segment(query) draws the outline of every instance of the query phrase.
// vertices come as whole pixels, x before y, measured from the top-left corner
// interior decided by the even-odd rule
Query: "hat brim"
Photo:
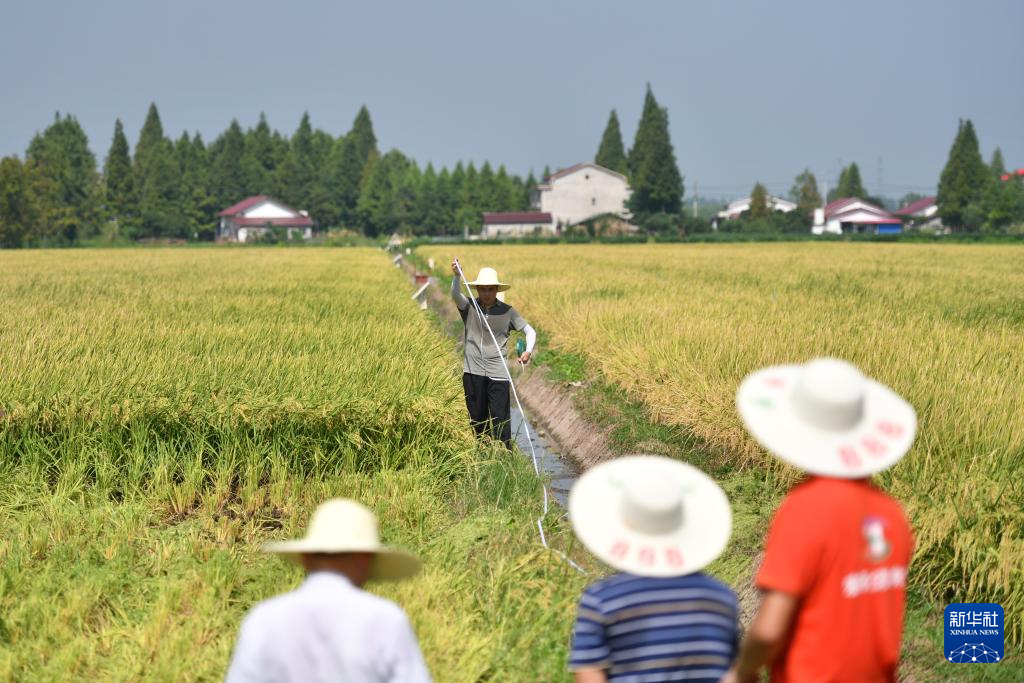
[[[307,539],[294,540],[268,543],[263,546],[263,551],[280,555],[294,562],[299,562],[303,554],[317,553],[324,554],[371,553],[375,556],[371,568],[369,580],[382,581],[399,580],[413,576],[420,572],[422,564],[418,557],[403,550],[384,546],[368,547],[355,547],[351,545],[335,545],[320,543]]]
[[[726,495],[712,479],[696,468],[681,462],[658,456],[623,456],[592,468],[580,477],[570,492],[568,504],[571,523],[578,538],[599,559],[614,569],[636,575],[654,577],[682,576],[698,571],[718,557],[727,546],[732,526],[731,509]],[[623,482],[640,468],[656,468],[659,479],[668,479],[677,483],[682,491],[683,509],[683,522],[677,530],[662,534],[645,534],[629,528],[622,516]]]
[[[908,452],[913,442],[917,424],[916,413],[910,404],[886,386],[866,377],[863,416],[855,426],[846,430],[823,429],[807,422],[796,411],[792,397],[802,366],[796,365],[781,365],[763,369],[749,375],[740,385],[736,401],[739,414],[750,434],[766,449],[776,457],[808,473],[822,476],[853,479],[866,477],[891,467]]]
[[[498,283],[491,282],[487,282],[479,283],[475,281],[466,283],[471,287],[475,288],[480,285],[485,286],[497,286],[497,291],[500,292],[506,291],[510,289],[511,285],[507,283],[497,282]]]

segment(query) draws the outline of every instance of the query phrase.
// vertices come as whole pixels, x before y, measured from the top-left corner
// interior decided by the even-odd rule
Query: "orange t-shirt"
[[[788,642],[772,668],[772,682],[828,683],[844,681],[867,683],[895,682],[904,619],[905,581],[913,543],[911,530],[900,504],[867,481],[812,477],[792,488],[775,514],[767,540],[764,559],[757,576],[757,586],[763,590],[776,590],[801,599]]]

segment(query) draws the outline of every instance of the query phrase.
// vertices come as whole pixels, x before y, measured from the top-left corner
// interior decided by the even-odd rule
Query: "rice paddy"
[[[981,246],[793,243],[734,245],[603,245],[429,246],[418,251],[444,265],[457,252],[469,274],[488,264],[514,284],[507,299],[550,338],[552,348],[581,356],[595,374],[641,404],[654,422],[683,428],[705,443],[721,463],[741,469],[770,470],[785,481],[794,474],[776,464],[744,433],[734,407],[735,387],[748,372],[763,366],[829,356],[846,358],[908,399],[918,411],[919,433],[911,453],[879,480],[906,506],[915,529],[916,549],[910,575],[911,585],[937,602],[998,602],[1014,615],[1024,612],[1024,369],[1021,359],[1024,340],[1024,251],[1015,246]],[[1023,644],[1019,622],[1008,624],[1008,642]]]
[[[200,681],[222,679],[241,618],[257,601],[298,585],[300,570],[259,550],[264,541],[300,536],[315,505],[331,496],[356,497],[377,511],[385,540],[421,553],[427,570],[409,583],[375,588],[406,607],[436,680],[556,680],[562,675],[574,603],[583,580],[538,545],[533,525],[541,498],[527,462],[478,449],[467,426],[455,349],[409,301],[407,281],[379,251],[369,249],[185,250],[0,252],[0,525],[0,680]],[[564,527],[552,518],[548,530],[558,546],[568,542]]]

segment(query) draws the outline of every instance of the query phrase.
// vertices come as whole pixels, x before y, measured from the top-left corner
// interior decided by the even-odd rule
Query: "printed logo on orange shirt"
[[[862,523],[862,532],[866,543],[865,558],[874,563],[879,563],[888,558],[891,553],[892,548],[885,536],[885,528],[886,524],[883,518],[875,516],[867,516]]]

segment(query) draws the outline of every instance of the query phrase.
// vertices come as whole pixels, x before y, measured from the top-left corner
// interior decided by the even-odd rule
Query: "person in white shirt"
[[[367,580],[396,580],[417,574],[421,567],[420,559],[403,551],[380,545],[374,513],[353,500],[333,499],[318,506],[304,539],[266,544],[265,551],[281,554],[301,563],[308,574],[302,585],[294,591],[266,600],[254,607],[243,621],[226,679],[227,683],[316,683],[320,682],[389,683],[429,683],[431,679],[409,620],[398,605],[360,589]]]

